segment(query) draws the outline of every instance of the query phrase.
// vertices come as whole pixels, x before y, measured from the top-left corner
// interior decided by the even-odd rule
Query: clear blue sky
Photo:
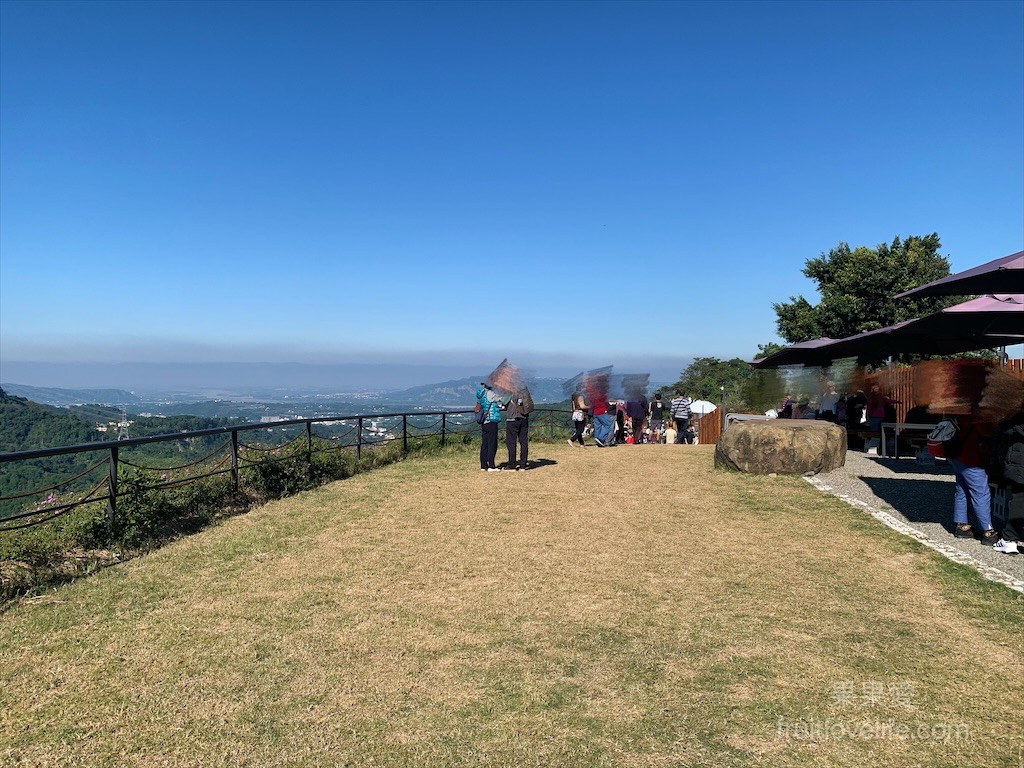
[[[637,370],[694,356],[753,357],[759,343],[776,340],[772,302],[814,290],[801,271],[805,261],[845,240],[853,247],[938,231],[955,272],[1024,248],[1024,2],[678,2],[672,3],[4,2],[0,8],[0,360],[461,361],[513,359],[523,364],[618,365]]]

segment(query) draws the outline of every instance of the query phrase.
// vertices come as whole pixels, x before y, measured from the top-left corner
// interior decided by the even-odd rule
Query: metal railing
[[[401,451],[408,454],[410,443],[439,437],[442,448],[453,436],[475,436],[480,432],[472,410],[459,410],[291,419],[70,446],[0,454],[0,472],[18,464],[84,454],[102,454],[99,459],[51,483],[0,498],[0,533],[45,524],[85,504],[106,503],[106,529],[113,530],[117,517],[119,500],[124,494],[121,472],[134,470],[156,480],[139,486],[144,490],[170,488],[221,475],[229,475],[231,492],[239,491],[241,470],[284,462],[304,461],[310,477],[314,455],[335,451],[351,451],[359,461],[365,450],[401,441]],[[225,439],[202,456],[182,464],[167,466],[131,460],[128,454],[135,448],[160,444],[189,444],[221,435]],[[537,407],[531,416],[531,434],[551,437],[569,433],[568,411]],[[270,441],[244,443],[240,437],[262,432],[270,434]],[[74,491],[72,500],[58,499],[57,493],[67,494]],[[52,474],[58,470],[40,470]]]

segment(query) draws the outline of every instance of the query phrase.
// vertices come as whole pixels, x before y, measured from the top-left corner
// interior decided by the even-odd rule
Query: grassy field
[[[605,450],[533,445],[537,469],[523,473],[481,473],[472,449],[402,462],[260,508],[151,554],[20,604],[0,616],[0,764],[7,766],[961,766],[1021,766],[1024,756],[1020,706],[1024,698],[1024,603],[1020,596],[938,556],[797,479],[756,477],[713,471],[711,446],[625,446]]]

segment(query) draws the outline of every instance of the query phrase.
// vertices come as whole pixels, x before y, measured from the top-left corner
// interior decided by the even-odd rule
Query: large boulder
[[[723,432],[717,444],[715,454],[715,467],[726,467],[754,474],[769,474],[773,473],[805,475],[831,471],[845,464],[847,445],[845,429],[825,421],[778,419],[734,422]]]

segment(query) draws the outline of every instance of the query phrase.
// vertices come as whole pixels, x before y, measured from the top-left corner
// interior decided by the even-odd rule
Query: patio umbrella
[[[717,405],[705,400],[695,400],[690,404],[691,412],[695,414],[704,415],[717,409]]]
[[[948,276],[919,287],[897,294],[894,298],[983,294],[1010,293],[1024,293],[1024,250],[989,262],[953,275]]]
[[[981,296],[933,314],[837,340],[820,339],[788,347],[776,354],[752,363],[757,368],[776,368],[788,365],[824,366],[835,360],[857,357],[880,359],[897,354],[946,355],[1024,343],[1024,295]]]
[[[749,362],[753,367],[770,369],[791,365],[819,365],[829,360],[828,356],[822,356],[818,350],[823,347],[834,343],[838,340],[827,337],[820,338],[792,344],[773,354],[763,358]]]

